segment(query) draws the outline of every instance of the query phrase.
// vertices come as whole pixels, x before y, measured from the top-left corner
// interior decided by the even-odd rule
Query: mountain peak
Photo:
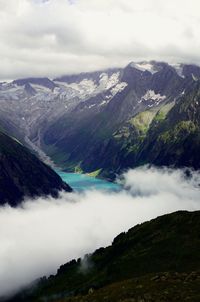
[[[51,90],[52,90],[56,87],[58,86],[52,81],[49,78],[45,77],[38,78],[36,77],[29,77],[31,78],[26,78],[18,79],[13,81],[13,84],[15,84],[19,86],[23,86],[27,84],[30,84],[43,86]]]
[[[155,62],[156,61],[142,61],[140,62],[131,62],[129,65],[129,66],[144,72],[145,71],[147,71],[151,73],[152,74],[153,74],[159,71],[159,70],[156,65]]]

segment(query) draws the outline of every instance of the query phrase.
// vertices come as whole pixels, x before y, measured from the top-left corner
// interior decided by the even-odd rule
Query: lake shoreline
[[[80,173],[66,172],[62,170],[58,169],[55,169],[56,173],[61,177],[63,181],[67,182],[72,188],[75,191],[82,191],[96,189],[96,190],[111,191],[121,191],[122,187],[118,184],[117,183],[110,180],[106,180],[102,178],[92,176],[85,173]]]

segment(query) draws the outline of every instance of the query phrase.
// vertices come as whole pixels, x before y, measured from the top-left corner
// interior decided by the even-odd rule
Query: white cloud
[[[1,71],[0,78],[13,78],[33,75],[38,76],[43,75],[54,76],[59,74],[93,70],[113,66],[123,66],[132,60],[152,59],[196,63],[200,64],[199,48],[200,22],[199,14],[200,6],[199,0],[171,0],[167,1],[161,0],[80,0],[73,1],[63,0],[51,0],[47,1],[33,0],[0,0],[0,41]]]
[[[130,189],[117,193],[110,193],[95,191],[89,191],[84,194],[62,194],[58,200],[41,198],[37,200],[24,203],[23,207],[14,209],[9,207],[0,208],[0,261],[1,265],[0,276],[0,296],[11,292],[41,276],[53,273],[62,264],[73,258],[77,258],[99,247],[109,245],[115,236],[135,225],[163,214],[179,210],[200,210],[199,191],[200,173],[194,172],[189,180],[185,180],[183,171],[145,169],[129,170],[124,176],[125,187]]]

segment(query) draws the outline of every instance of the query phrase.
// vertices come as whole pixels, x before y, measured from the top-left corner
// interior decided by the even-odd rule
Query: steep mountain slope
[[[115,301],[108,298],[110,295],[115,297],[116,301],[121,301],[118,295],[120,283],[117,285],[112,283],[133,278],[138,278],[131,281],[133,284],[129,288],[132,292],[138,296],[147,292],[155,294],[159,297],[166,297],[166,300],[157,300],[160,301],[176,301],[181,293],[181,289],[189,296],[195,293],[195,299],[190,301],[198,301],[199,273],[190,275],[190,272],[200,270],[200,253],[199,255],[200,243],[199,233],[200,227],[200,212],[186,212],[182,211],[159,217],[149,222],[138,225],[131,229],[126,233],[122,233],[115,238],[111,247],[97,249],[93,254],[85,256],[83,260],[73,260],[59,268],[56,275],[48,278],[42,278],[36,287],[26,291],[16,297],[13,301],[57,301],[72,296],[83,294],[87,294],[92,289],[91,294],[95,289],[104,288],[92,296],[74,298],[68,301],[101,301],[102,295],[108,295],[105,301]],[[165,281],[169,285],[168,289],[171,299],[161,290],[164,286],[161,280]],[[130,298],[130,291],[126,293],[126,298]],[[113,284],[107,289],[104,287],[109,284]],[[127,286],[128,280],[122,285]],[[185,289],[182,280],[186,282]],[[159,283],[156,289],[155,282]],[[158,301],[152,299],[146,301]],[[135,287],[136,292],[132,291]],[[109,292],[109,288],[113,289]]]
[[[64,114],[71,111],[74,108],[80,103],[84,103],[87,99],[111,88],[115,90],[114,94],[121,89],[120,82],[120,69],[111,69],[111,70],[94,73],[89,73],[73,76],[69,76],[62,78],[52,81],[47,78],[29,78],[16,80],[10,83],[0,83],[0,119],[3,123],[4,129],[9,133],[13,135],[22,141],[29,147],[38,153],[43,160],[50,162],[42,151],[41,146],[43,138],[43,134],[50,124],[59,119]]]
[[[199,82],[192,85],[182,97],[178,99],[176,104],[169,112],[166,116],[160,111],[153,121],[148,134],[135,161],[138,163],[143,162],[148,162],[159,165],[188,166],[194,167],[196,169],[200,168],[199,156],[200,152],[200,84]]]
[[[192,100],[197,92],[200,79],[200,67],[192,65],[178,64],[171,65],[161,62],[152,61],[150,62],[131,63],[123,69],[110,69],[102,71],[65,76],[52,80],[45,78],[30,78],[16,80],[10,83],[0,83],[0,118],[1,124],[8,133],[15,136],[27,146],[36,152],[47,163],[52,164],[52,160],[57,164],[68,171],[78,171],[90,172],[99,171],[101,176],[113,179],[117,173],[121,173],[124,169],[146,163],[152,163],[160,165],[191,166],[195,168],[199,167],[197,156],[199,148],[199,120],[193,120],[194,114],[187,114],[186,106],[178,109],[181,103],[191,102],[190,112],[197,110],[199,113],[199,107],[193,107],[196,101]],[[193,131],[193,135],[187,136],[187,142],[175,142],[175,136],[182,128],[187,129],[187,133]],[[194,151],[188,152],[188,145],[196,146]]]
[[[189,88],[174,101],[165,104],[157,108],[152,108],[139,113],[125,123],[115,132],[104,153],[110,154],[109,158],[110,162],[102,157],[100,161],[105,173],[111,174],[107,168],[108,166],[115,172],[119,172],[129,167],[135,167],[139,165],[146,164],[165,165],[177,167],[192,167],[196,169],[200,168],[199,156],[200,150],[200,109],[199,105],[200,95],[200,83],[196,82],[191,84]],[[88,165],[89,158],[85,164]]]
[[[177,109],[183,98],[187,99],[189,103],[192,102],[190,95],[191,93],[195,94],[199,81],[198,79],[200,68],[196,66],[182,65],[171,66],[165,63],[152,62],[148,63],[143,62],[139,64],[131,63],[121,72],[120,79],[123,88],[110,98],[110,91],[108,90],[103,93],[97,95],[76,106],[71,112],[64,115],[56,121],[45,131],[43,143],[44,150],[57,162],[67,169],[72,170],[77,167],[81,170],[88,172],[99,170],[102,176],[112,178],[126,168],[136,166],[145,162],[160,164],[185,165],[198,166],[196,157],[193,153],[187,154],[185,152],[187,148],[183,148],[183,156],[188,159],[183,161],[181,158],[175,161],[159,160],[155,160],[146,154],[155,153],[152,149],[161,126],[161,121],[168,117],[169,112],[173,110],[177,112],[174,116],[174,123],[182,121],[182,116]],[[185,120],[193,122],[193,115],[188,115]],[[168,125],[169,132],[171,125],[171,119],[169,114]],[[194,135],[197,143],[198,141],[198,128]],[[190,111],[194,110],[191,104]],[[195,121],[197,126],[200,121]],[[154,143],[151,142],[154,136]],[[186,110],[185,106],[182,111]],[[162,154],[163,150],[159,153]]]
[[[49,167],[42,162],[34,155],[27,149],[17,141],[0,132],[0,205],[8,203],[12,206],[15,206],[21,202],[24,197],[33,197],[50,194],[55,197],[57,196],[59,190],[64,190],[70,193],[71,188],[61,180],[61,178]]]

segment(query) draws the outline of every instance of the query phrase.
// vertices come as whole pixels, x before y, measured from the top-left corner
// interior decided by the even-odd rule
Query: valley
[[[199,0],[141,0],[0,0],[0,213],[0,302],[200,302],[200,52],[200,4]]]
[[[43,135],[48,126],[58,119],[66,112],[70,112],[80,103],[85,101],[90,97],[107,90],[111,87],[113,88],[113,95],[123,88],[119,82],[119,72],[116,70],[112,70],[105,73],[101,72],[97,72],[98,81],[92,80],[90,78],[95,77],[95,73],[91,74],[89,79],[84,77],[88,75],[76,76],[74,82],[70,82],[70,76],[67,84],[62,78],[52,81],[47,78],[30,78],[22,80],[16,80],[10,83],[5,82],[0,84],[0,102],[1,106],[0,115],[1,124],[4,129],[18,138],[25,142],[25,144],[37,153],[38,153],[41,158],[53,166],[53,163],[43,151],[42,148]]]
[[[103,246],[92,253],[62,265],[53,276],[48,273],[55,267],[50,264],[51,257],[47,257],[48,268],[44,268],[45,277],[38,279],[29,287],[24,280],[19,285],[24,284],[26,289],[18,291],[20,287],[14,286],[18,293],[5,300],[14,302],[27,301],[94,301],[101,301],[102,296],[115,301],[159,301],[161,294],[156,282],[164,281],[162,290],[168,291],[161,301],[177,301],[178,297],[185,301],[186,291],[190,292],[188,301],[198,298],[197,289],[199,285],[199,256],[196,252],[199,248],[199,205],[196,201],[199,197],[198,170],[200,166],[199,156],[200,148],[200,66],[183,64],[171,65],[167,63],[154,61],[136,63],[132,62],[123,68],[117,68],[94,72],[68,75],[53,79],[45,78],[28,78],[0,83],[0,131],[1,196],[2,202],[17,208],[25,198],[23,215],[30,215],[29,210],[33,208],[40,213],[50,214],[50,235],[56,242],[58,235],[54,231],[60,224],[60,216],[65,213],[59,232],[71,240],[77,237],[82,244],[87,246],[90,238],[92,246],[96,247],[102,231],[98,229],[106,218],[105,232],[112,229],[115,219],[120,224],[126,225],[129,216],[134,220],[137,215],[151,218],[154,213],[165,214],[178,209],[189,210],[193,212],[175,212],[137,226],[127,232],[119,234],[108,247]],[[85,231],[85,225],[80,229],[79,220],[84,222],[91,219],[96,228],[86,227],[87,233],[80,238],[78,236]],[[62,237],[58,244],[58,255],[70,250],[61,244],[66,241]],[[45,242],[48,231],[42,221],[39,232]],[[133,212],[123,214],[127,205],[136,208]],[[81,269],[84,262],[88,269],[83,273]],[[107,212],[108,201],[111,201],[112,209]],[[79,204],[82,212],[73,214],[73,208],[79,211]],[[115,181],[122,178],[124,187]],[[185,288],[179,286],[179,282],[185,282]],[[29,281],[34,282],[30,272]],[[71,232],[75,232],[76,236],[70,237]],[[33,275],[39,277],[38,270]],[[73,222],[75,229],[70,229]],[[115,206],[119,205],[120,213]],[[83,256],[78,249],[77,254]],[[123,291],[119,295],[119,287]],[[4,301],[4,295],[0,300]]]
[[[21,141],[38,155],[44,161],[54,167],[58,167],[68,172],[74,172],[93,173],[97,176],[113,180],[119,174],[128,168],[150,163],[160,166],[164,165],[178,167],[188,166],[198,169],[199,165],[198,157],[199,149],[199,118],[200,68],[194,65],[177,64],[171,65],[162,62],[150,61],[151,62],[131,63],[124,68],[108,70],[64,76],[53,80],[46,78],[28,78],[0,84],[0,115],[1,127],[9,134]],[[188,150],[188,145],[192,145],[194,150]]]

